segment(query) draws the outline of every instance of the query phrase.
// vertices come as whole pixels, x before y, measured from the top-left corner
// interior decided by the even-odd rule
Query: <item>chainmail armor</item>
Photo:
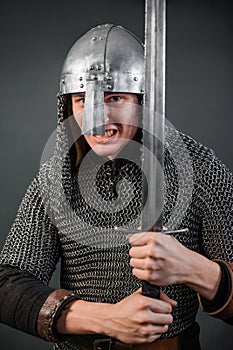
[[[55,153],[51,160],[45,163],[27,191],[19,209],[17,216],[0,257],[0,263],[13,265],[27,270],[44,282],[48,284],[57,262],[61,256],[61,288],[72,290],[85,300],[96,302],[116,303],[132,293],[140,287],[140,281],[132,275],[128,253],[129,247],[124,233],[115,231],[114,226],[136,228],[140,225],[141,201],[141,173],[140,166],[131,160],[121,159],[112,162],[89,153],[80,166],[72,170],[67,155],[60,152],[65,148],[67,141],[63,125],[65,104],[65,97],[59,99],[59,123]],[[176,235],[177,239],[188,248],[201,253],[211,259],[221,258],[227,261],[233,261],[232,222],[232,206],[233,200],[232,187],[232,175],[218,160],[212,151],[199,144],[189,137],[174,131],[167,130],[165,160],[165,197],[164,224],[171,228],[188,227],[189,233]],[[198,308],[198,300],[195,292],[183,285],[173,285],[161,288],[172,298],[179,302],[173,313],[174,321],[163,338],[171,337],[193,324]],[[55,345],[55,349],[66,350],[74,350],[79,348],[70,340]],[[182,151],[184,143],[192,165],[192,174],[188,173],[183,157]],[[182,186],[182,181],[186,181],[182,195],[191,198],[188,207],[184,208],[183,201],[179,201],[179,190]],[[169,150],[176,148],[178,158],[175,163]],[[177,165],[180,161],[185,166],[177,173]]]

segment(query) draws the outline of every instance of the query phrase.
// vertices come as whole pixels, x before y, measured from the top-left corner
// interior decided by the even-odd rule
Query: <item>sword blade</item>
[[[163,212],[163,197],[164,187],[163,172],[164,150],[164,135],[165,113],[165,65],[166,43],[166,0],[145,0],[145,91],[143,117],[143,156],[142,169],[144,174],[143,181],[143,195],[142,226],[142,230],[150,230],[155,231],[162,230],[163,224],[162,216]],[[143,294],[151,296],[154,295],[154,286],[151,289],[149,283],[143,283]],[[158,290],[155,294],[158,298],[159,293]],[[150,290],[148,293],[148,287]]]

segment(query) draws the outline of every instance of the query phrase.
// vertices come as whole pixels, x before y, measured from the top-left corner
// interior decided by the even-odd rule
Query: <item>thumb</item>
[[[133,293],[134,294],[142,294],[142,288],[140,288]]]

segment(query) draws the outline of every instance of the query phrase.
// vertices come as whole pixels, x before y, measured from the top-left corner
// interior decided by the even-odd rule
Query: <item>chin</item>
[[[101,147],[95,146],[97,147],[92,148],[93,152],[99,156],[111,158],[110,159],[116,158],[118,153],[121,151],[119,150],[113,150],[115,151],[111,150],[103,149],[103,147],[99,146]]]

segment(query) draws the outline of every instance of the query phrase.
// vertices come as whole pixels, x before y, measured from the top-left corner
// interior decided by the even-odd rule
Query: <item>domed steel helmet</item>
[[[143,45],[137,37],[122,27],[111,24],[104,24],[91,29],[75,43],[69,52],[66,59],[62,70],[60,84],[60,95],[67,94],[85,92],[85,100],[84,115],[82,129],[82,134],[98,134],[102,135],[105,133],[104,122],[104,92],[122,92],[139,94],[143,94],[144,86],[144,52]]]

